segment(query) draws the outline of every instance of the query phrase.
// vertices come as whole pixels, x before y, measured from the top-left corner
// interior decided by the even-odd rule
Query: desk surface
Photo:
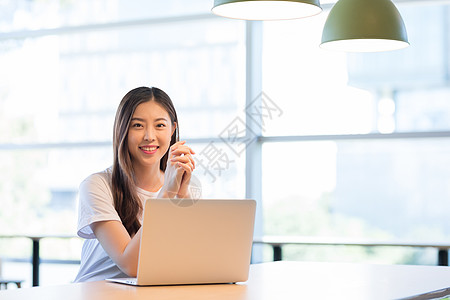
[[[0,291],[0,299],[6,300],[37,299],[91,300],[106,299],[110,300],[123,299],[228,299],[253,300],[278,299],[397,299],[449,287],[450,283],[450,267],[352,264],[340,263],[286,262],[275,262],[253,265],[251,266],[249,279],[246,283],[234,284],[140,287],[135,287],[102,281],[54,286],[29,288]]]

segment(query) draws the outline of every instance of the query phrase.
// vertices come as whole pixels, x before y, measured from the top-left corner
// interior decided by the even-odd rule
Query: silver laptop
[[[252,200],[169,199],[150,199],[145,202],[143,222],[143,228],[140,245],[137,278],[117,278],[107,279],[110,281],[134,285],[165,285],[188,284],[225,283],[245,282],[248,277],[252,246],[256,203]]]

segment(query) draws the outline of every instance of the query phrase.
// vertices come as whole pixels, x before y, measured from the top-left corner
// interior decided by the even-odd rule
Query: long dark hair
[[[176,122],[176,128],[171,138],[170,147],[179,140],[177,115],[173,104],[169,96],[163,91],[154,87],[139,87],[128,92],[121,101],[117,110],[114,123],[113,142],[114,159],[112,171],[112,192],[115,208],[118,213],[125,228],[131,236],[137,232],[141,225],[139,221],[139,215],[142,211],[142,205],[136,190],[136,183],[130,154],[127,147],[128,133],[131,119],[137,106],[142,103],[150,101],[154,101],[161,105],[168,113],[173,126]],[[165,172],[168,158],[168,150],[160,161],[160,169]]]

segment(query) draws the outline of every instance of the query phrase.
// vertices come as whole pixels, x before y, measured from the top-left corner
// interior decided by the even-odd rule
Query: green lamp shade
[[[236,19],[251,20],[281,20],[302,18],[312,16],[320,13],[322,9],[320,6],[319,0],[243,0],[215,0],[212,10],[213,13],[220,16]]]
[[[371,52],[395,50],[404,48],[409,46],[405,25],[399,12],[393,3],[389,0],[339,0],[331,10],[327,19],[323,30],[321,48],[326,49],[350,52]]]

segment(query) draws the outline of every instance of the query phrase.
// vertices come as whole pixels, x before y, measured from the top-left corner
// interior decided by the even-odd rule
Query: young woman
[[[78,235],[85,239],[82,250],[80,270],[74,282],[101,280],[116,277],[135,277],[137,273],[141,220],[144,201],[149,198],[190,198],[188,186],[195,166],[192,156],[195,152],[183,142],[178,141],[178,124],[177,115],[172,102],[168,95],[158,88],[139,87],[128,92],[121,101],[115,117],[113,140],[114,159],[112,167],[98,173],[92,174],[81,183],[79,191],[79,204]]]

